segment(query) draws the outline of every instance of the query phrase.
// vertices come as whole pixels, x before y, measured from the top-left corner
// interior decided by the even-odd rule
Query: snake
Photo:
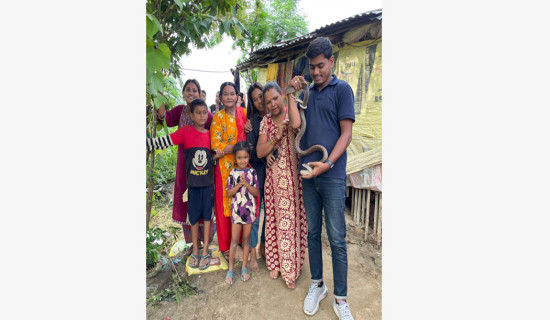
[[[305,156],[310,154],[315,151],[320,151],[323,155],[319,162],[325,162],[328,157],[328,153],[325,147],[319,144],[313,145],[305,150],[301,150],[300,143],[302,138],[305,132],[307,123],[306,124],[305,111],[307,108],[307,104],[309,96],[309,87],[306,82],[302,82],[302,89],[304,92],[304,100],[297,98],[295,99],[299,108],[301,123],[300,127],[295,139],[295,145],[298,155]],[[306,170],[302,170],[299,172],[303,175],[308,175],[312,173],[313,169],[308,165],[304,163],[303,166]],[[285,89],[285,94],[295,94],[295,89],[291,85]]]

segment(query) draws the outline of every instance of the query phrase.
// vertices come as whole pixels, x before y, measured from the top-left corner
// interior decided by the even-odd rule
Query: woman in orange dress
[[[277,279],[279,272],[289,288],[293,289],[304,262],[307,239],[307,224],[302,195],[302,182],[299,175],[298,168],[299,158],[295,148],[295,139],[296,133],[289,126],[289,118],[287,112],[295,112],[291,119],[299,119],[298,109],[294,107],[288,108],[284,105],[281,89],[275,82],[268,82],[263,89],[264,104],[270,112],[261,122],[257,150],[258,157],[264,157],[274,151],[278,154],[274,164],[267,168],[264,187],[265,191],[266,225],[265,244],[266,263],[272,279]],[[289,97],[289,104],[295,104],[295,100]]]
[[[218,160],[218,164],[215,168],[214,172],[215,186],[215,203],[216,225],[219,248],[227,258],[229,251],[229,247],[231,240],[231,223],[230,219],[231,211],[230,205],[232,200],[226,196],[227,192],[226,188],[228,175],[236,165],[233,150],[234,145],[240,141],[246,141],[246,135],[244,130],[244,126],[246,122],[246,110],[240,106],[242,102],[240,98],[237,94],[237,86],[231,82],[224,82],[220,88],[220,99],[224,106],[223,110],[216,112],[213,118],[210,129],[212,150],[220,149],[224,152],[224,156]]]

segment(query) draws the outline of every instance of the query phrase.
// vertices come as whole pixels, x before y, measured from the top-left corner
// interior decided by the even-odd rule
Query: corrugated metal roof
[[[298,45],[303,43],[307,43],[311,40],[319,36],[327,36],[329,35],[340,27],[344,27],[350,24],[366,20],[382,20],[382,10],[380,9],[370,11],[361,13],[321,27],[305,35],[287,40],[274,43],[259,49],[253,52],[248,60],[238,65],[237,70],[246,65],[249,65],[260,57],[265,53],[272,51],[280,50],[294,45]]]

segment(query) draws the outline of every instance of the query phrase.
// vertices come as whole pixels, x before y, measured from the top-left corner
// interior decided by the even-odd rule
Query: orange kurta
[[[216,176],[215,181],[215,206],[219,247],[221,251],[225,251],[229,249],[229,244],[231,237],[231,224],[229,220],[231,213],[231,198],[227,198],[227,178],[232,169],[236,166],[234,154],[230,153],[220,158],[215,171]],[[235,117],[228,115],[224,109],[216,113],[213,118],[210,129],[212,150],[219,149],[223,151],[227,145],[233,145],[240,141],[247,140],[244,131],[244,123],[246,123],[246,110],[240,107],[236,107],[236,113]]]

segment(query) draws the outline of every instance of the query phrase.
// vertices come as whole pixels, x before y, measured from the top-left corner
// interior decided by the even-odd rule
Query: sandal
[[[188,256],[188,255],[192,254],[193,249],[193,245],[191,243],[191,246],[184,251],[183,254],[184,256]],[[198,250],[199,252],[202,251],[203,247],[204,246],[200,246]]]
[[[200,257],[200,261],[199,265],[199,270],[203,270],[207,269],[210,265],[211,259],[212,258],[211,253],[207,253],[209,254]],[[200,265],[200,264],[204,261],[207,260],[207,263],[203,265]]]
[[[189,267],[192,268],[198,268],[199,266],[199,264],[200,256],[198,255],[191,254],[191,258],[189,259],[195,259],[195,263],[191,263],[191,261],[189,261]]]
[[[231,283],[228,284],[232,285],[234,281],[234,275],[233,270],[228,270],[226,274],[226,283],[228,278],[232,279],[231,280]]]
[[[241,273],[241,280],[244,282],[248,281],[249,279],[250,281],[250,273],[246,267],[244,268],[242,268]],[[244,275],[247,274],[249,275],[249,278],[246,280],[244,280]]]

